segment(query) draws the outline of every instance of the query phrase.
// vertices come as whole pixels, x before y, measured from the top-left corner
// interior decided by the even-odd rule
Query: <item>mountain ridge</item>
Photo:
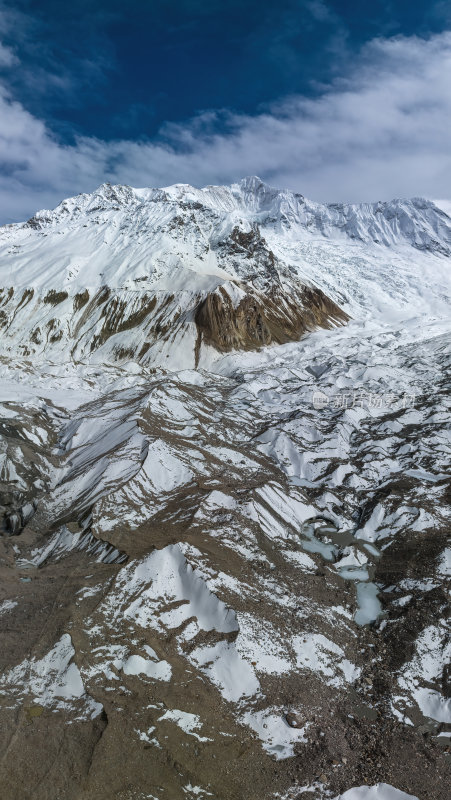
[[[92,193],[64,199],[53,211],[40,211],[27,221],[0,229],[0,325],[3,334],[0,352],[11,355],[114,361],[132,359],[169,367],[210,362],[216,353],[294,341],[306,331],[344,323],[354,314],[353,297],[364,296],[371,315],[371,300],[381,298],[382,304],[417,303],[433,273],[438,298],[448,300],[448,258],[451,254],[451,219],[431,201],[419,199],[356,205],[315,203],[295,193],[270,187],[254,175],[230,186],[208,186],[200,190],[186,184],[143,189],[105,183]],[[409,286],[410,272],[400,287],[393,285],[393,259],[404,269],[410,260],[419,261],[416,282]]]

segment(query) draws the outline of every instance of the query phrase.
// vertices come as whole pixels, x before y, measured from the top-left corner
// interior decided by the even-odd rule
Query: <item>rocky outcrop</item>
[[[278,287],[265,294],[255,291],[243,291],[243,296],[236,305],[230,295],[223,286],[208,295],[201,303],[196,312],[195,319],[199,334],[203,342],[222,352],[226,352],[236,349],[252,350],[269,344],[281,344],[297,340],[305,333],[319,327],[328,328],[344,323],[349,319],[348,315],[318,288],[304,286],[290,292]]]
[[[50,291],[43,297],[32,291],[0,293],[0,326],[2,333],[0,354],[27,357],[35,356],[53,359],[92,361],[115,363],[131,360],[153,366],[194,366],[198,364],[202,344],[211,346],[220,353],[235,350],[250,350],[273,344],[280,344],[299,339],[303,334],[319,327],[326,328],[345,323],[350,317],[319,288],[294,283],[282,285],[273,262],[274,277],[266,270],[266,287],[258,288],[251,283],[236,281],[225,281],[212,292],[190,291],[169,292],[113,290],[104,286],[90,296],[88,289],[71,296],[64,292]]]

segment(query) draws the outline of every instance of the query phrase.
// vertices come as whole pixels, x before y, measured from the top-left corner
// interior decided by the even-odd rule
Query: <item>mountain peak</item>
[[[246,176],[239,181],[239,185],[244,189],[250,191],[258,191],[263,188],[266,189],[270,189],[269,185],[265,183],[262,179],[255,175]]]
[[[380,203],[346,204],[324,204],[312,202],[293,192],[271,187],[254,174],[230,186],[193,187],[188,184],[177,184],[163,189],[141,188],[105,182],[90,194],[80,194],[62,201],[53,211],[40,211],[24,224],[0,230],[0,286],[9,286],[12,280],[16,286],[82,289],[106,284],[111,287],[135,290],[137,280],[140,288],[164,290],[218,283],[219,278],[246,280],[250,274],[266,281],[272,253],[278,254],[284,265],[304,262],[299,254],[308,244],[316,246],[321,241],[345,247],[360,245],[363,253],[374,251],[375,246],[399,252],[407,247],[441,256],[451,256],[451,219],[431,201],[418,199]],[[257,227],[259,232],[259,243],[249,233]],[[259,247],[267,254],[262,261]]]

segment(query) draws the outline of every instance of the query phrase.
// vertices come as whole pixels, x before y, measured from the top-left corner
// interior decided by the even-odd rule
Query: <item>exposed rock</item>
[[[221,287],[203,300],[196,311],[195,320],[203,341],[222,352],[227,352],[234,349],[252,350],[268,344],[281,344],[299,339],[305,332],[320,327],[328,328],[345,322],[349,319],[348,315],[344,312],[319,289],[308,287],[300,287],[295,291],[288,292],[279,287],[271,289],[267,294],[250,290],[240,286],[243,295],[236,304],[225,287]]]
[[[44,303],[53,305],[57,305],[64,301],[68,297],[68,293],[65,291],[58,291],[54,289],[51,289],[44,298]]]
[[[6,528],[10,536],[15,536],[19,534],[23,526],[21,516],[19,512],[14,511],[6,514],[5,517]]]
[[[89,298],[89,292],[86,288],[84,291],[76,294],[73,301],[74,312],[78,311],[88,302]]]
[[[299,713],[294,711],[290,711],[285,714],[285,719],[288,725],[292,728],[302,728],[305,724],[305,720],[303,720]]]

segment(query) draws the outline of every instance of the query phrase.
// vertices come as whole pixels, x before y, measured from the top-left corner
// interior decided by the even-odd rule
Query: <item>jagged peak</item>
[[[108,181],[99,185],[93,194],[108,197],[120,195],[126,195],[132,191],[131,187],[125,184],[112,184]]]
[[[119,250],[122,245],[114,231],[120,219],[121,230],[140,230],[147,258],[160,251],[159,231],[166,231],[165,247],[169,246],[169,252],[161,251],[163,263],[172,252],[170,241],[189,241],[190,252],[195,253],[212,246],[237,224],[246,227],[257,224],[282,236],[289,231],[290,237],[304,240],[313,235],[331,239],[351,240],[390,247],[409,246],[447,256],[451,255],[451,221],[445,210],[431,200],[420,197],[356,204],[334,203],[323,204],[307,200],[300,194],[272,187],[255,175],[250,175],[229,186],[209,186],[198,188],[181,182],[165,188],[133,188],[127,185],[104,182],[93,191],[65,199],[52,211],[44,210],[36,213],[23,227],[37,231],[57,226],[61,232],[88,228],[92,233],[99,224],[109,231],[107,238]],[[10,241],[15,229],[3,230],[3,235]],[[219,229],[212,233],[211,224],[212,218]]]
[[[239,184],[242,189],[250,191],[258,191],[262,189],[269,189],[274,190],[269,185],[264,182],[261,178],[255,175],[249,175],[251,176],[246,176],[239,181]]]

